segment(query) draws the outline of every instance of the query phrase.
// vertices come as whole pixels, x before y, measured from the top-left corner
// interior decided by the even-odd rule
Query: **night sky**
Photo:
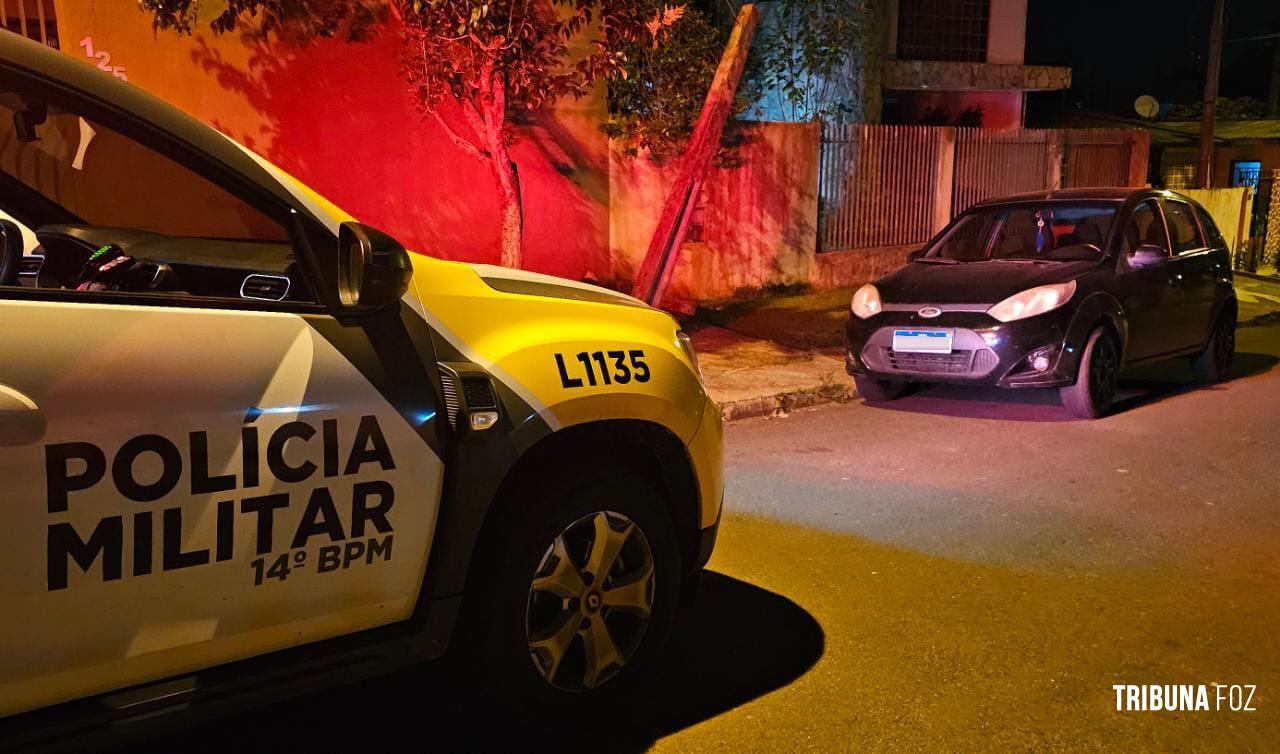
[[[1202,97],[1213,0],[1029,0],[1026,52],[1026,64],[1068,65],[1073,68],[1073,87],[1069,92],[1038,94],[1029,103],[1028,119],[1052,120],[1057,110],[1084,111],[1134,117],[1133,99],[1148,93],[1162,103],[1195,103]],[[1224,42],[1220,86],[1221,97],[1251,96],[1266,102],[1275,39],[1246,42]],[[1280,32],[1280,0],[1226,0],[1224,40]]]

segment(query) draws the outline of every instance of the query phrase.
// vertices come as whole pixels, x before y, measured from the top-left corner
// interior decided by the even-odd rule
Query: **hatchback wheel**
[[[1213,384],[1227,379],[1230,375],[1234,359],[1236,331],[1236,315],[1229,310],[1221,313],[1216,321],[1212,332],[1203,352],[1193,360],[1192,367],[1196,379],[1203,384]]]
[[[1060,389],[1060,395],[1065,408],[1073,415],[1083,418],[1098,418],[1107,414],[1111,408],[1114,400],[1120,368],[1119,348],[1108,331],[1100,327],[1091,333],[1086,343],[1075,384]]]

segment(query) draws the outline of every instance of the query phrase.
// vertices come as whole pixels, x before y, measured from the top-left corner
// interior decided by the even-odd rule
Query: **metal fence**
[[[824,124],[819,169],[819,250],[846,249],[909,244],[927,240],[933,231],[942,129],[911,126],[883,126]]]
[[[1113,129],[1066,129],[1062,131],[1064,141],[1064,157],[1061,186],[1068,187],[1124,186],[1129,184],[1131,163],[1135,146],[1132,131]]]
[[[1128,185],[1136,156],[1145,161],[1145,144],[1136,145],[1138,131],[1110,129],[1024,129],[996,130],[941,127],[826,124],[823,128],[819,159],[819,252],[922,243],[945,222],[979,201],[1001,195],[1063,187]]]
[[[57,27],[56,8],[54,0],[0,0],[0,24],[7,30],[58,49],[60,45]]]
[[[1236,268],[1256,273],[1263,266],[1280,266],[1280,170],[1260,171],[1256,186],[1247,239],[1243,249],[1236,256]]]
[[[954,187],[952,194],[952,215],[958,214],[982,200],[1002,195],[1053,188],[1057,183],[1058,171],[1055,163],[1061,158],[1049,131],[1040,129],[993,130],[958,129],[955,153]]]

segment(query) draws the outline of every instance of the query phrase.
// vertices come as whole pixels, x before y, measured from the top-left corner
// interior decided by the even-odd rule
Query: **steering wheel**
[[[0,247],[0,286],[13,286],[18,285],[20,264],[24,251],[24,245],[20,229],[15,222],[5,219],[0,219],[0,233],[3,237]]]

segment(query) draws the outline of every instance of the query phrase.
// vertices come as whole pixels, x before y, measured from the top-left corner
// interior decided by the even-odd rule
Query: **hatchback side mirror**
[[[1127,263],[1131,268],[1138,269],[1151,267],[1163,263],[1169,259],[1168,252],[1161,247],[1150,244],[1144,244],[1139,246],[1127,255]]]
[[[338,300],[342,307],[352,313],[366,313],[378,310],[398,302],[407,290],[412,276],[412,263],[404,247],[388,235],[369,226],[349,221],[341,224],[339,231],[339,251]]]

